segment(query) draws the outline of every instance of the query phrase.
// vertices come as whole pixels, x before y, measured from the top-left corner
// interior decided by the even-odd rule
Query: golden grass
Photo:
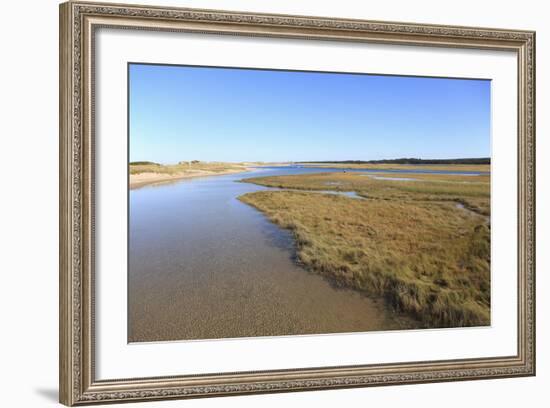
[[[342,168],[370,169],[393,170],[418,170],[422,169],[426,170],[453,171],[484,172],[490,172],[490,165],[486,164],[422,164],[418,165],[402,164],[395,164],[385,163],[381,164],[367,163],[356,164],[336,163],[299,163],[302,165],[309,167],[319,167]]]
[[[354,191],[361,196],[373,199],[394,200],[437,201],[452,201],[460,203],[471,210],[486,216],[490,215],[490,177],[486,175],[470,176],[423,174],[372,173],[342,172],[340,173],[316,173],[301,175],[278,176],[249,178],[244,181],[270,187],[310,190]],[[385,179],[378,179],[371,176],[380,177],[412,178],[417,181],[400,181]]]
[[[476,206],[475,211],[487,215],[489,211],[489,186],[485,182],[466,184],[459,180],[445,181],[443,177],[430,177],[429,181],[401,181],[378,180],[356,174],[325,173],[317,174],[253,178],[244,181],[273,187],[310,190],[354,191],[363,196],[375,199],[359,199],[342,196],[295,191],[262,191],[243,195],[238,199],[255,207],[264,213],[275,223],[292,231],[296,238],[298,260],[308,268],[332,279],[337,283],[364,291],[370,294],[383,296],[396,310],[409,313],[421,321],[425,327],[450,327],[488,325],[490,321],[490,226],[485,216],[457,207],[456,202]]]

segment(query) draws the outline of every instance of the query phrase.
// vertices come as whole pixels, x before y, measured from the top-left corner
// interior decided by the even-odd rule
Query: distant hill
[[[448,164],[489,164],[492,162],[488,156],[484,158],[468,158],[446,159],[430,159],[408,158],[389,159],[381,160],[372,160],[368,161],[356,160],[334,161],[308,161],[296,162],[299,163],[327,163],[350,164]]]

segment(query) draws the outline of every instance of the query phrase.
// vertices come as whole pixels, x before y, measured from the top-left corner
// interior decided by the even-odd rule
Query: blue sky
[[[488,157],[490,153],[490,80],[476,80],[326,73],[130,64],[130,161],[148,160],[163,163],[175,163],[183,160],[236,161],[368,160],[405,157],[440,158]]]

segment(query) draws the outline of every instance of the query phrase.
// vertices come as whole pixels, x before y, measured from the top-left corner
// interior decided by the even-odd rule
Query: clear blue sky
[[[163,163],[175,163],[182,160],[229,161],[366,160],[403,157],[438,158],[488,157],[490,153],[490,81],[390,76],[194,67],[130,64],[130,161],[148,160]]]

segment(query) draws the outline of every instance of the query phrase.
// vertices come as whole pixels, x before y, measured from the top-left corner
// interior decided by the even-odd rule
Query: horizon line
[[[370,160],[358,159],[332,160],[272,160],[268,161],[260,160],[231,160],[227,161],[221,160],[202,160],[198,159],[184,160],[180,160],[174,163],[162,162],[158,162],[151,160],[135,160],[129,161],[129,163],[144,162],[163,164],[176,164],[182,162],[190,162],[194,161],[203,162],[213,162],[236,163],[254,162],[265,163],[355,163],[372,163],[390,161],[408,160],[431,161],[455,161],[478,160],[486,160],[491,161],[491,156],[479,156],[477,157],[463,157],[441,158],[431,158],[409,157],[402,157],[387,159],[389,158],[379,159],[368,159]]]

